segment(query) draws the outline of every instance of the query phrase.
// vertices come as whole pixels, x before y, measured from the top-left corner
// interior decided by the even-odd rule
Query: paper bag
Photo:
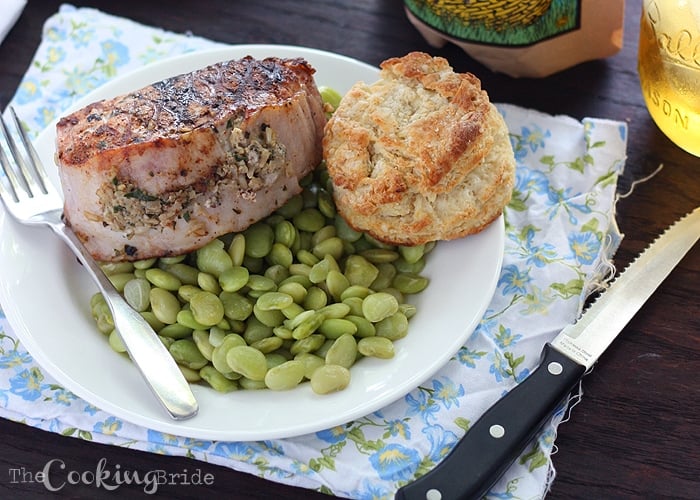
[[[624,0],[404,0],[405,10],[409,20],[432,46],[440,47],[449,42],[459,46],[470,56],[494,71],[504,73],[514,77],[544,77],[585,61],[607,57],[622,49]]]

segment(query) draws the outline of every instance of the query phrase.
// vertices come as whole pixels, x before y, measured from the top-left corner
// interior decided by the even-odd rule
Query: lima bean
[[[147,259],[144,259],[136,261],[133,262],[133,265],[134,269],[138,269],[143,270],[150,268],[155,265],[158,260],[157,258],[151,258]]]
[[[357,297],[348,297],[344,299],[343,298],[342,302],[350,307],[349,314],[359,316],[363,316],[362,309],[363,298]]]
[[[293,218],[296,214],[300,213],[303,208],[303,198],[301,194],[297,194],[292,197],[281,207],[276,210],[276,213],[288,219]]]
[[[303,362],[298,360],[289,360],[268,370],[264,378],[265,385],[270,389],[275,390],[288,390],[294,388],[301,382],[304,377],[305,371],[305,366]]]
[[[408,332],[408,320],[404,314],[400,312],[397,312],[383,319],[375,324],[377,336],[387,338],[391,340],[397,340],[406,336]]]
[[[273,229],[267,224],[263,222],[258,222],[248,227],[243,233],[246,239],[246,243],[245,254],[250,257],[257,258],[265,257],[271,251],[275,237]]]
[[[361,338],[370,337],[376,335],[376,330],[375,325],[365,318],[359,315],[349,314],[344,319],[353,323],[354,323],[357,329],[355,335],[356,337]]]
[[[190,383],[195,383],[200,381],[201,377],[198,370],[193,369],[186,366],[181,365],[177,365],[180,371],[183,375],[186,381]]]
[[[277,291],[289,295],[294,303],[298,304],[302,303],[308,292],[304,286],[299,283],[295,282],[288,282],[279,285]]]
[[[326,225],[314,233],[313,232],[310,242],[312,247],[316,246],[321,242],[332,237],[336,236],[336,230],[335,226],[331,225]],[[324,257],[322,254],[320,258]]]
[[[178,323],[166,325],[158,331],[158,334],[164,337],[175,339],[187,338],[192,334],[193,329],[186,326]]]
[[[278,285],[289,277],[290,275],[288,268],[283,266],[279,264],[273,264],[264,271],[264,276],[271,279]]]
[[[319,86],[319,92],[324,103],[328,104],[335,110],[339,106],[342,96],[336,91],[332,88],[327,86]]]
[[[282,347],[283,343],[283,339],[277,336],[270,336],[256,341],[249,344],[254,348],[265,354],[273,353]]]
[[[327,255],[331,255],[334,259],[338,260],[342,257],[344,250],[343,242],[338,236],[333,236],[321,241],[312,248],[312,254],[319,258],[323,258]]]
[[[345,334],[354,335],[358,330],[357,324],[347,319],[329,318],[323,321],[319,327],[318,331],[323,334],[329,339],[337,339]]]
[[[254,380],[244,377],[242,377],[237,381],[241,388],[248,390],[260,390],[267,389],[264,380]]]
[[[150,306],[150,291],[151,287],[149,281],[143,278],[135,278],[125,283],[123,293],[125,299],[129,305],[137,311],[140,312],[146,311]]]
[[[325,217],[320,211],[315,208],[304,208],[302,211],[294,215],[292,220],[295,226],[300,230],[312,233],[317,231],[325,225]]]
[[[340,298],[342,302],[349,298],[354,297],[362,299],[371,293],[372,293],[372,289],[368,287],[359,285],[354,285],[352,284],[342,292]]]
[[[276,224],[274,230],[275,242],[279,243],[286,247],[290,248],[292,247],[297,236],[297,230],[291,222],[287,220],[282,220]]]
[[[227,378],[219,372],[211,365],[207,365],[200,369],[199,373],[202,379],[206,381],[212,388],[218,392],[227,393],[238,389],[238,385],[236,381]]]
[[[342,366],[326,364],[315,369],[310,379],[311,389],[318,394],[327,394],[345,389],[350,384],[350,371],[346,368]]]
[[[255,274],[250,274],[248,279],[247,286],[252,290],[263,292],[272,291],[276,289],[277,287],[276,283],[270,278],[263,275]]]
[[[302,352],[293,358],[300,361],[304,364],[304,378],[310,379],[316,369],[321,366],[325,365],[325,359],[315,354],[308,352]]]
[[[320,314],[315,313],[308,318],[301,322],[297,326],[292,329],[292,337],[297,340],[304,339],[308,337],[316,331],[324,321],[324,316]]]
[[[265,325],[272,328],[278,326],[282,325],[286,318],[281,310],[275,309],[271,309],[267,310],[261,309],[257,302],[253,306],[253,314],[255,318]]]
[[[202,272],[210,274],[217,277],[225,270],[233,265],[231,257],[224,248],[224,242],[219,239],[215,239],[196,251],[196,261],[198,269]]]
[[[248,298],[236,292],[222,292],[219,296],[220,299],[224,308],[224,313],[225,317],[231,320],[245,321],[250,317],[253,312],[253,302]]]
[[[381,290],[390,287],[392,283],[393,279],[397,273],[396,267],[391,263],[378,263],[376,266],[379,272],[377,276],[370,286],[371,289],[376,290]]]
[[[234,235],[229,246],[228,251],[229,257],[231,258],[232,266],[242,266],[245,254],[245,248],[246,244],[245,239],[245,235],[242,233],[238,233]]]
[[[293,263],[294,256],[290,248],[280,243],[275,243],[273,244],[271,249],[267,257],[269,262],[274,265],[275,264],[282,266],[286,268]]]
[[[389,339],[385,337],[367,337],[359,340],[357,346],[358,352],[364,356],[381,358],[382,359],[388,359],[393,357],[395,352],[393,342]]]
[[[211,361],[214,348],[209,339],[210,335],[208,331],[204,330],[194,330],[192,333],[192,338],[198,349],[204,358],[205,358],[209,361]]]
[[[318,310],[319,313],[322,314],[325,319],[336,318],[334,319],[339,319],[344,317],[350,313],[350,307],[348,304],[337,302],[325,306]]]
[[[149,300],[151,305],[151,309],[155,315],[157,319],[166,324],[174,324],[177,320],[177,314],[181,308],[180,303],[177,297],[169,291],[159,288],[152,288],[149,293]]]
[[[415,246],[399,246],[398,249],[401,256],[407,263],[412,264],[418,262],[423,256],[425,252],[425,244],[420,244]]]
[[[193,295],[202,291],[202,289],[197,286],[192,285],[188,284],[184,284],[177,290],[177,294],[180,299],[184,302],[189,303]]]
[[[290,348],[291,354],[295,356],[304,352],[309,353],[313,352],[319,349],[323,344],[326,340],[324,336],[319,334],[313,334],[305,338],[299,339],[294,342]]]
[[[186,253],[181,255],[174,256],[168,257],[162,257],[158,259],[158,265],[162,265],[169,266],[175,264],[177,264],[183,262],[187,257]]]
[[[343,292],[350,286],[350,283],[342,272],[332,269],[328,272],[326,279],[326,286],[330,295],[335,299],[333,300],[339,301]]]
[[[132,262],[104,262],[100,263],[100,267],[105,274],[109,276],[114,274],[129,273],[133,272],[134,266]]]
[[[213,326],[220,322],[224,317],[225,310],[222,302],[217,295],[207,291],[202,291],[193,295],[189,302],[193,317],[195,321],[202,325]]]
[[[415,262],[411,263],[407,261],[402,257],[393,262],[393,264],[399,273],[410,273],[417,274],[423,271],[425,267],[426,261],[422,257]]]
[[[318,190],[318,208],[321,213],[326,217],[330,219],[334,218],[336,214],[336,210],[333,199],[331,194],[324,190]]]
[[[209,341],[214,348],[222,344],[229,332],[226,331],[217,327],[213,327],[209,329]]]
[[[281,310],[286,319],[290,319],[294,318],[306,310],[300,305],[296,303],[293,303]]]
[[[132,271],[127,273],[119,273],[111,274],[107,275],[107,277],[117,291],[123,292],[126,283],[137,277],[135,275]]]
[[[337,235],[342,239],[348,242],[355,242],[362,238],[363,233],[352,229],[342,217],[336,217],[334,222],[335,224]]]
[[[362,308],[363,316],[371,322],[376,323],[396,313],[399,307],[399,303],[393,295],[385,292],[380,292],[369,295],[363,299]]]
[[[379,269],[373,264],[361,255],[351,255],[347,257],[345,267],[345,275],[351,285],[354,285],[367,288],[371,286],[379,274]]]
[[[159,332],[165,325],[165,324],[158,320],[153,312],[149,310],[140,312],[141,315],[155,331]]]
[[[302,264],[312,267],[320,261],[321,259],[308,250],[304,249],[300,249],[296,254],[297,260]]]
[[[328,296],[322,289],[317,286],[312,286],[307,289],[307,293],[302,303],[303,307],[309,310],[317,310],[327,305],[328,301]]]
[[[226,358],[228,353],[232,348],[246,345],[246,343],[242,336],[232,333],[226,335],[221,343],[215,347],[212,353],[212,357],[211,362],[215,369],[224,375],[232,371],[232,370],[228,364]]]
[[[221,273],[218,278],[219,285],[223,291],[230,292],[234,292],[238,291],[247,285],[250,275],[247,268],[240,266],[232,266]]]
[[[371,249],[364,250],[360,252],[360,255],[367,259],[369,261],[374,264],[387,263],[392,262],[398,259],[399,255],[396,251],[384,248],[369,248]]]
[[[415,294],[424,290],[429,285],[429,281],[426,277],[413,273],[399,273],[394,278],[392,284],[394,288],[405,294]]]
[[[177,291],[182,284],[181,280],[171,273],[159,268],[150,268],[145,270],[145,278],[156,287],[165,289],[171,291]]]
[[[256,381],[261,381],[265,379],[265,375],[267,371],[267,363],[264,354],[258,350],[247,345],[233,347],[226,353],[226,361],[231,371],[239,373],[244,377]]]
[[[109,334],[108,340],[109,344],[115,352],[122,353],[126,353],[127,350],[124,344],[120,335],[116,329],[113,329]]]
[[[169,351],[177,363],[194,370],[199,370],[208,364],[208,360],[204,357],[193,340],[190,338],[182,338],[174,341],[169,347]]]
[[[193,330],[205,330],[209,325],[204,325],[200,323],[195,319],[191,310],[187,309],[183,309],[177,313],[177,324],[184,326]]]
[[[290,295],[279,291],[275,292],[264,292],[257,300],[256,306],[265,311],[280,310],[294,303],[294,298]]]
[[[278,366],[285,362],[291,359],[280,352],[275,352],[273,353],[266,353],[265,355],[268,371],[276,366]]]
[[[246,323],[246,327],[242,335],[246,342],[246,343],[250,345],[262,339],[270,337],[273,335],[273,328],[262,323],[256,318],[252,318]]]
[[[218,279],[215,275],[205,272],[199,272],[197,279],[197,284],[202,290],[217,294],[221,292],[221,288],[219,284]]]
[[[356,340],[352,334],[345,333],[338,337],[332,344],[325,355],[325,362],[329,365],[339,365],[349,369],[353,365],[357,357],[358,349]]]

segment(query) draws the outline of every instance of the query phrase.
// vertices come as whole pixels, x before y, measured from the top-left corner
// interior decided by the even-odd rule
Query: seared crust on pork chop
[[[314,69],[303,59],[268,58],[261,60],[246,57],[240,60],[223,62],[186,74],[175,76],[122,96],[94,103],[61,119],[57,125],[57,163],[65,199],[65,218],[93,256],[102,261],[132,260],[177,255],[195,250],[222,234],[241,230],[268,215],[301,190],[299,180],[316,167],[322,156],[321,143],[326,120],[322,101],[313,78]]]

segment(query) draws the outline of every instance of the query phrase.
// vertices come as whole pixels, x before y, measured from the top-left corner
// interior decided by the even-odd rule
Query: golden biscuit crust
[[[326,125],[323,143],[324,157],[333,185],[337,209],[350,225],[388,243],[412,245],[443,239],[452,239],[481,230],[499,215],[510,198],[514,176],[514,159],[505,124],[475,75],[455,73],[445,59],[413,51],[404,57],[388,59],[381,64],[380,79],[370,85],[359,81],[343,98],[340,105]]]

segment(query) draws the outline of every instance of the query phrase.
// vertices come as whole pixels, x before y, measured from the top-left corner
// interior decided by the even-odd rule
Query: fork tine
[[[4,135],[12,157],[19,170],[24,188],[29,196],[33,197],[38,187],[28,168],[27,164],[17,145],[17,144],[11,135],[8,127],[1,114],[0,116],[0,127]],[[10,165],[6,165],[4,170],[8,171],[12,170]],[[16,188],[16,194],[19,194]]]
[[[44,194],[47,194],[48,188],[51,184],[46,173],[42,163],[38,156],[34,147],[26,132],[22,126],[16,113],[13,107],[10,106],[9,109],[14,121],[15,125],[28,156],[32,167],[37,176],[41,189]]]
[[[0,182],[0,193],[4,199],[10,196],[13,200],[18,203],[20,196],[19,197],[20,190],[24,190],[24,186],[21,185],[12,165],[5,151],[4,147],[0,144],[0,163],[2,170],[9,182],[10,190],[6,189],[4,183]],[[7,138],[7,132],[6,128],[1,120],[1,115],[0,118],[0,130],[2,130],[4,138]]]

